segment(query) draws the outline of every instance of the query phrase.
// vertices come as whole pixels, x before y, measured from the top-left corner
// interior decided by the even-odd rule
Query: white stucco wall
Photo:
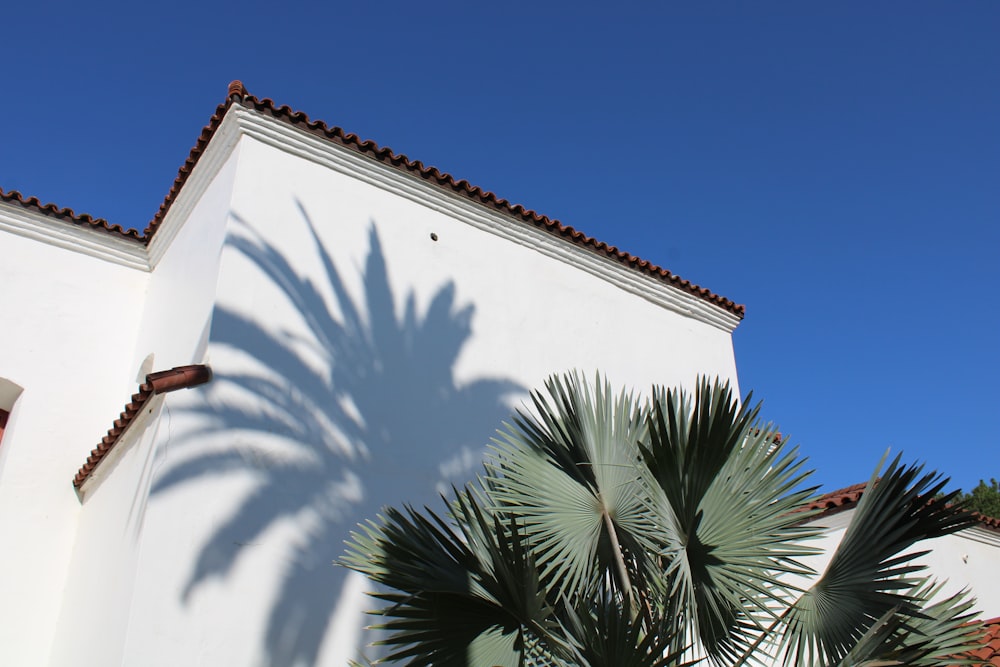
[[[97,483],[87,485],[62,604],[51,665],[81,665],[81,657],[91,665],[134,664],[121,662],[127,640],[138,562],[146,547],[143,537],[144,519],[156,452],[170,448],[171,423],[170,410],[173,394],[155,398],[142,421],[131,428],[116,447],[128,450],[109,470],[98,468]],[[201,191],[193,202],[179,198],[174,207],[182,216],[170,217],[163,223],[171,242],[159,252],[154,249],[155,264],[149,276],[144,302],[136,311],[142,314],[133,332],[133,345],[118,352],[135,369],[146,366],[140,374],[203,361],[233,183],[239,152],[227,150],[225,154],[209,156],[220,163],[191,179]],[[104,431],[137,386],[119,394],[116,412],[105,411]],[[174,557],[177,546],[148,558]],[[95,443],[103,432],[94,431]]]
[[[983,620],[1000,617],[1000,579],[997,575],[1000,570],[1000,533],[980,526],[976,526],[951,535],[924,541],[914,545],[910,552],[930,550],[928,554],[915,561],[928,567],[924,574],[932,576],[939,582],[948,581],[939,594],[944,597],[951,596],[964,589],[971,591],[978,601],[976,607]],[[822,554],[805,561],[819,573],[824,570],[841,540],[856,510],[848,510],[817,519],[816,524],[827,529],[823,537],[813,544],[822,550]]]
[[[737,379],[727,315],[712,305],[359,155],[234,106],[148,251],[0,204],[0,279],[7,307],[0,335],[0,376],[23,387],[0,449],[0,526],[13,548],[0,551],[0,665],[343,665],[366,641],[367,582],[333,566],[352,527],[387,505],[435,503],[437,493],[473,477],[492,430],[552,372],[605,371],[613,385],[645,390],[653,383],[690,386],[698,374]],[[217,378],[209,385],[156,398],[123,441],[115,462],[80,503],[69,482],[147,371],[200,362],[211,363]],[[976,529],[935,541],[927,562],[955,588],[974,584],[985,616],[1000,616],[994,554],[1000,542],[990,531]],[[825,541],[833,548],[844,528],[835,522]]]
[[[662,307],[635,286],[669,290],[607,261],[584,269],[595,257],[521,224],[497,235],[475,225],[505,224],[492,213],[412,179],[402,195],[389,176],[350,174],[351,153],[337,166],[297,156],[247,136],[241,140],[208,357],[217,377],[209,387],[170,396],[170,441],[158,444],[123,664],[178,664],[343,665],[365,641],[366,584],[331,566],[351,528],[386,504],[435,502],[436,492],[475,475],[483,448],[502,419],[551,373],[574,369],[606,371],[613,384],[645,389],[653,383],[690,385],[699,373],[737,379],[730,334],[717,326]]]
[[[5,548],[0,549],[0,663],[14,665],[46,665],[60,608],[80,507],[71,485],[72,478],[135,387],[135,369],[130,364],[148,274],[127,265],[87,254],[85,247],[106,242],[107,233],[79,228],[12,206],[0,204],[0,281],[4,302],[0,338],[0,375],[23,387],[0,447],[0,520]],[[59,245],[38,240],[52,224],[68,228]]]
[[[114,452],[96,473],[95,482],[99,488],[90,489],[80,514],[76,542],[60,607],[60,616],[49,665],[120,665],[129,623],[137,560],[141,547],[142,531],[157,436],[160,428],[169,428],[169,420],[161,421],[162,399],[156,398],[144,407],[141,416],[119,441]]]

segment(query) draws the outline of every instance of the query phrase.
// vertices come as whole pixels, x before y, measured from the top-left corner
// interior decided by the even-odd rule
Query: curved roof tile
[[[5,191],[0,187],[0,201],[11,203],[75,224],[101,230],[132,240],[141,240],[141,236],[137,230],[133,229],[126,230],[119,225],[113,225],[103,218],[97,218],[85,213],[79,214],[68,208],[62,208],[52,203],[42,204],[38,198],[33,196],[26,197],[16,190]]]
[[[862,496],[868,482],[863,482],[828,493],[814,500],[806,506],[806,510],[821,510],[820,515],[824,516],[851,509],[855,507]],[[976,512],[971,512],[973,516],[980,526],[1000,532],[1000,519],[984,515]]]
[[[87,215],[78,215],[69,209],[60,209],[51,204],[41,205],[36,198],[23,199],[19,193],[0,194],[3,198],[79,224],[87,224],[148,245],[223,119],[229,107],[236,104],[274,118],[422,179],[434,185],[511,216],[622,264],[711,303],[742,319],[745,313],[744,306],[684,279],[661,267],[602,242],[558,221],[502,198],[463,179],[457,179],[445,172],[370,141],[319,120],[312,120],[304,113],[284,105],[278,106],[272,99],[251,96],[240,81],[232,81],[229,86],[226,102],[218,106],[192,148],[159,209],[142,234]]]
[[[175,367],[168,370],[148,374],[136,393],[132,395],[130,400],[101,441],[92,451],[73,479],[73,485],[78,491],[116,445],[122,436],[139,415],[145,405],[153,396],[200,385],[209,382],[212,378],[211,368],[206,364]]]
[[[973,651],[967,656],[955,656],[977,661],[976,664],[980,664],[986,666],[996,666],[1000,667],[1000,617],[982,622],[984,633],[982,647]]]

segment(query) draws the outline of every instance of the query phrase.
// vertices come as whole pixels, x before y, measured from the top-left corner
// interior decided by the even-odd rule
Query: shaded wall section
[[[171,398],[169,434],[157,446],[124,664],[186,664],[341,665],[367,650],[365,582],[332,565],[352,527],[388,504],[435,502],[436,495],[473,477],[495,428],[548,374],[576,368],[605,371],[614,383],[643,388],[654,382],[690,384],[700,372],[736,380],[730,334],[665,309],[530,246],[476,229],[445,211],[422,205],[389,190],[244,138],[209,338],[208,357],[217,378],[208,388]]]

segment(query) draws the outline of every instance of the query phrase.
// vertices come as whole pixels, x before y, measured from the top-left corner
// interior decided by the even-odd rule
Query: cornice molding
[[[700,298],[629,268],[618,262],[559,238],[552,234],[443,190],[375,160],[255,111],[234,104],[229,110],[218,131],[223,131],[233,121],[239,126],[239,133],[269,146],[356,179],[462,221],[476,228],[532,249],[552,258],[583,270],[659,306],[711,325],[730,334],[741,321],[738,317]]]
[[[807,523],[817,525],[830,532],[847,529],[850,522],[858,506],[854,505],[849,507],[839,508],[825,512],[811,518]],[[933,539],[956,538],[978,542],[1000,548],[1000,531],[982,523],[978,523],[951,534]]]
[[[958,532],[957,535],[963,538],[989,545],[995,547],[1000,548],[1000,532],[980,525],[976,525]]]
[[[246,137],[368,184],[459,220],[473,227],[523,246],[591,274],[627,292],[664,308],[731,333],[741,321],[739,317],[705,300],[499,211],[495,211],[433,185],[367,156],[256,111],[235,104],[230,106],[148,245],[93,230],[77,227],[9,205],[0,204],[0,227],[32,239],[147,272],[156,267],[191,214],[194,208],[242,139]]]
[[[111,234],[101,229],[95,229],[69,223],[63,220],[10,203],[0,202],[0,230],[35,241],[135,269],[149,271],[147,250],[140,241],[136,241],[117,235]]]
[[[184,183],[149,243],[147,247],[149,266],[154,267],[158,264],[190,216],[194,208],[237,146],[241,137],[241,126],[231,120],[235,111],[242,108],[233,104],[229,109],[199,158],[190,175]]]

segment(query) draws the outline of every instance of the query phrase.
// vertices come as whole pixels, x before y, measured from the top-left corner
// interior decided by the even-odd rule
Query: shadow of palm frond
[[[471,334],[474,305],[457,305],[453,282],[438,287],[424,313],[419,313],[412,288],[398,313],[379,236],[373,222],[369,235],[370,246],[363,272],[363,299],[352,298],[305,208],[298,206],[320,264],[326,295],[313,281],[297,272],[290,259],[258,236],[246,221],[236,216],[238,233],[231,235],[226,244],[251,262],[296,310],[306,327],[282,327],[266,312],[247,314],[218,304],[213,317],[210,344],[225,361],[213,364],[215,379],[204,403],[186,408],[203,425],[194,436],[212,434],[241,443],[265,440],[267,448],[235,444],[194,454],[166,467],[153,486],[154,495],[200,480],[251,471],[255,485],[201,549],[183,592],[184,599],[212,577],[225,577],[270,528],[291,519],[298,530],[291,557],[280,561],[278,592],[270,611],[265,643],[269,665],[315,665],[347,574],[330,563],[341,554],[349,530],[390,503],[417,502],[467,478],[480,462],[482,446],[524,388],[512,381],[489,377],[459,384],[454,374],[455,361]]]

